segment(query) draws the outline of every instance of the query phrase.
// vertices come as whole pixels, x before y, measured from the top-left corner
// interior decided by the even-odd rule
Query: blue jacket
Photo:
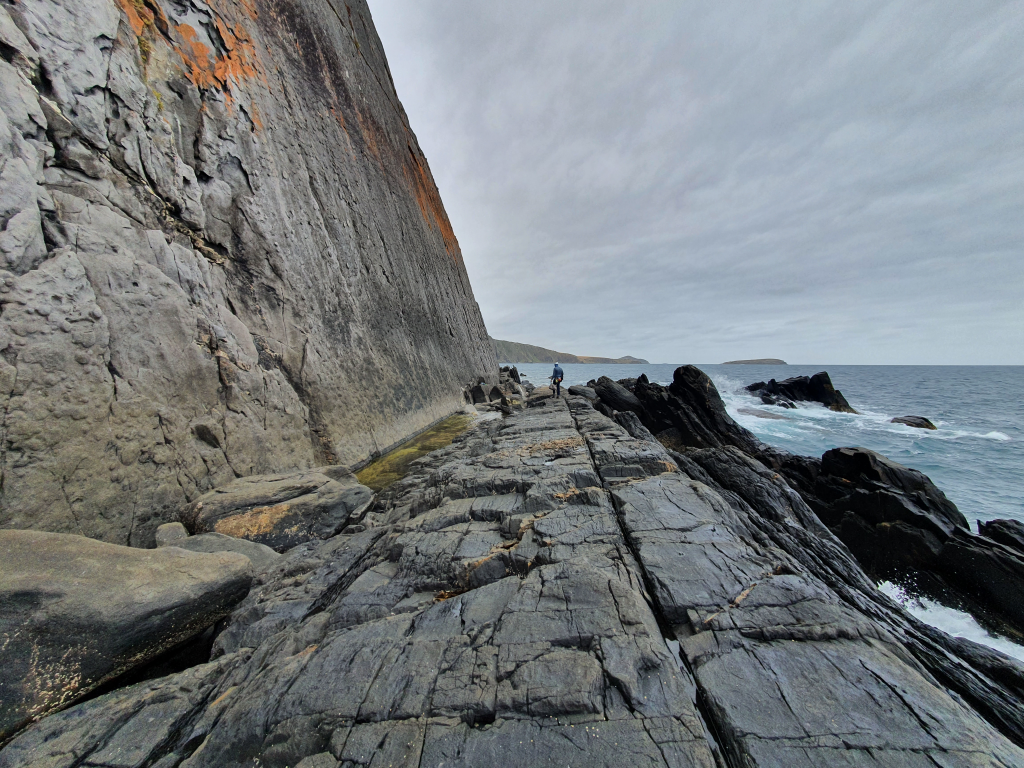
[[[560,366],[556,364],[554,368],[552,378],[557,379],[563,379],[564,377],[563,372]]]

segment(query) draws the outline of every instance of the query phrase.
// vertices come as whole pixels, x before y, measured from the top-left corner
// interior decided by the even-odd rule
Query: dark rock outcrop
[[[568,393],[572,395],[583,397],[591,401],[597,400],[598,396],[595,390],[591,387],[579,385],[574,385],[567,388]]]
[[[427,164],[399,101],[365,0],[331,4],[317,0],[192,3],[167,0],[27,0],[0,7],[4,43],[0,77],[5,190],[0,218],[0,395],[3,399],[1,527],[47,529],[140,546],[152,545],[155,528],[202,494],[239,476],[296,470],[332,463],[354,464],[458,410],[466,382],[496,379],[496,361],[455,238]]]
[[[756,452],[761,446],[760,442],[749,432],[737,424],[726,412],[724,403],[710,378],[696,366],[686,365],[676,369],[673,376],[673,383],[667,387],[650,383],[644,375],[638,379],[633,391],[643,408],[643,420],[648,429],[666,444],[674,448],[690,447],[695,448],[718,447],[733,445],[749,452]]]
[[[659,443],[635,438],[580,397],[543,401],[504,420],[483,422],[416,464],[415,471],[385,490],[358,522],[361,531],[299,545],[263,575],[216,641],[214,662],[115,692],[40,721],[0,751],[0,768],[47,759],[49,765],[187,766],[404,765],[615,765],[686,766],[957,765],[1010,766],[1024,763],[1021,706],[1024,670],[999,654],[946,636],[920,624],[875,589],[851,556],[778,473],[731,446],[691,450],[674,460]]]
[[[248,593],[253,573],[249,560],[235,553],[199,554],[175,548],[152,550],[133,549],[76,536],[32,531],[0,531],[0,643],[0,744],[28,723],[70,704],[102,684],[202,632],[230,611]]]
[[[842,393],[834,388],[827,372],[822,371],[810,377],[804,376],[791,377],[782,381],[771,379],[767,382],[756,382],[744,389],[760,396],[763,403],[795,408],[793,401],[809,401],[821,403],[833,411],[851,413],[857,413],[846,400]]]
[[[929,419],[919,416],[903,416],[893,418],[890,423],[898,423],[917,428],[932,430],[938,429]]]
[[[817,516],[852,552],[871,576],[908,578],[946,603],[968,606],[1007,629],[1024,634],[1024,567],[1024,557],[1014,549],[971,533],[963,515],[923,473],[904,467],[862,447],[828,450],[821,459],[791,455],[764,445],[729,417],[711,379],[691,365],[678,368],[670,388],[638,381],[633,391],[643,405],[644,423],[663,443],[678,450],[736,448],[783,475]]]
[[[601,402],[614,411],[631,411],[638,414],[644,409],[636,396],[622,385],[603,376],[595,382],[593,389]]]
[[[216,532],[266,545],[280,553],[311,539],[327,539],[339,533],[352,518],[358,518],[372,500],[374,492],[361,484],[350,474],[339,474],[335,480],[316,470],[288,474],[253,476],[238,479],[201,497],[181,514],[181,520],[192,533]]]
[[[1024,555],[1024,523],[1016,520],[1008,520],[998,519],[986,522],[978,521],[978,528],[981,535],[987,537]]]
[[[504,379],[506,375],[509,379],[517,384],[521,384],[522,382],[518,370],[516,366],[501,366],[499,373],[502,379]]]

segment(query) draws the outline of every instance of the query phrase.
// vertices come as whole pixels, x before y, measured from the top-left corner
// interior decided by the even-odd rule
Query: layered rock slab
[[[124,765],[201,766],[326,764],[377,765],[584,764],[607,765],[1017,765],[1024,754],[960,699],[949,694],[904,647],[899,627],[880,621],[865,590],[872,588],[849,555],[785,484],[748,492],[754,508],[690,458],[682,473],[666,450],[600,415],[583,398],[544,401],[512,417],[479,425],[416,464],[413,472],[380,495],[358,523],[364,530],[298,546],[262,575],[216,642],[216,662],[90,702],[87,719],[73,709],[46,719],[0,751],[0,767],[46,759],[55,767],[93,758],[66,752],[76,732],[80,743],[129,744],[125,714],[166,736]],[[827,563],[805,562],[787,549],[784,532],[809,544],[815,558],[829,552],[850,575],[837,576]],[[722,477],[749,471],[766,483],[772,472],[733,462],[728,453],[702,457]],[[151,703],[158,688],[176,703],[165,714]]]
[[[324,471],[308,471],[240,478],[200,497],[183,511],[180,519],[195,533],[218,533],[262,544],[280,552],[312,539],[328,539],[340,532],[352,518],[359,518],[372,501],[373,491],[359,483],[352,474],[335,468],[324,468]],[[330,477],[323,472],[329,472],[335,477]]]
[[[76,536],[28,531],[0,531],[0,558],[5,563],[0,573],[0,635],[4,659],[0,669],[0,741],[4,741],[28,722],[76,700],[105,681],[139,665],[204,630],[226,614],[247,594],[253,576],[249,559],[235,553],[197,554],[179,549],[141,550],[112,545]]]

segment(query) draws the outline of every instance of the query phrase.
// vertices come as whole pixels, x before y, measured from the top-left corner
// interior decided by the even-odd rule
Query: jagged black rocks
[[[850,405],[840,391],[835,389],[827,372],[822,371],[810,377],[804,376],[792,377],[778,382],[774,379],[764,382],[756,382],[746,387],[747,391],[760,396],[763,403],[789,408],[796,408],[794,401],[809,401],[821,403],[833,411],[851,413],[858,413]]]

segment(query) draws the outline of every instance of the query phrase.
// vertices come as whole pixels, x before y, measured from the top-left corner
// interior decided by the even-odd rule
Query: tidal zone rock
[[[1024,555],[1024,523],[1014,520],[994,520],[986,522],[979,521],[978,526],[980,534],[1015,550]]]
[[[919,416],[903,416],[893,418],[890,423],[898,423],[917,428],[932,430],[938,429],[929,419]]]
[[[672,457],[659,443],[637,438],[579,397],[545,400],[505,419],[479,423],[380,494],[361,522],[364,530],[299,545],[267,572],[229,618],[209,664],[111,693],[40,721],[0,751],[0,768],[31,764],[205,767],[564,765],[607,766],[1001,766],[1024,765],[1021,669],[997,653],[947,637],[915,621],[875,589],[848,552],[778,473],[732,446],[696,449]]]
[[[0,531],[0,637],[3,662],[0,666],[0,744],[26,724],[79,699],[105,681],[126,672],[206,629],[246,596],[253,577],[249,560],[235,553],[198,554],[175,548],[144,550],[108,544],[77,536],[29,531]]]
[[[874,576],[909,578],[949,604],[966,604],[1016,632],[1024,632],[1024,556],[1010,545],[972,534],[964,517],[927,476],[863,448],[839,448],[826,452],[821,459],[793,455],[767,447],[729,417],[711,379],[694,366],[683,366],[675,372],[673,384],[668,388],[638,380],[633,390],[644,409],[645,425],[665,444],[683,451],[734,447],[781,473],[821,521],[849,547],[866,570]]]
[[[351,521],[356,523],[373,499],[373,491],[359,483],[352,474],[335,472],[336,480],[318,471],[307,471],[286,474],[254,476],[239,479],[201,497],[182,514],[182,522],[195,533],[213,532],[266,545],[279,553],[312,539],[326,539],[336,535]]]
[[[827,372],[822,371],[810,377],[804,376],[792,377],[779,382],[772,378],[767,382],[757,382],[747,386],[746,390],[759,395],[764,403],[791,408],[796,407],[793,401],[807,401],[818,402],[833,411],[851,413],[858,413],[850,405],[840,391],[835,389]]]

